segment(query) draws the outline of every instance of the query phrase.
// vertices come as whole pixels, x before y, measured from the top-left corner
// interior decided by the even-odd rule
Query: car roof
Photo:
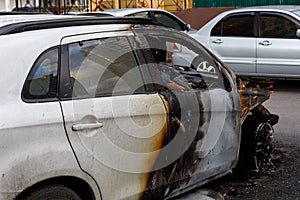
[[[68,12],[67,15],[71,15],[84,16],[99,16],[97,17],[101,16],[105,16],[103,17],[108,16],[115,16],[112,14],[107,12],[101,11],[97,11],[95,12]]]
[[[300,7],[299,5],[268,5],[266,6],[260,6],[246,7],[242,7],[234,9],[229,10],[221,13],[215,17],[213,18],[201,28],[198,30],[203,29],[205,28],[203,27],[209,27],[211,22],[212,23],[215,22],[217,19],[217,21],[222,18],[229,14],[233,14],[243,12],[248,12],[263,11],[287,13],[294,16],[299,19],[300,18],[299,14],[295,14],[294,10],[295,11],[298,11],[299,13]]]
[[[124,16],[136,13],[150,11],[158,11],[167,13],[171,13],[169,12],[161,9],[151,8],[123,8],[121,9],[114,9],[102,11],[102,12],[110,14],[116,16]]]
[[[269,11],[286,12],[291,12],[298,11],[300,10],[300,6],[298,5],[267,5],[265,6],[260,6],[246,7],[242,7],[226,11],[220,14],[221,16],[224,13],[228,14],[229,13],[234,13],[246,11]]]
[[[0,15],[0,35],[4,35],[22,32],[36,30],[55,28],[60,28],[81,26],[98,25],[109,24],[107,25],[122,24],[139,24],[156,25],[156,23],[149,19],[143,18],[136,18],[114,17],[108,17],[102,18],[85,16],[63,15]]]
[[[268,5],[264,6],[258,6],[248,7],[238,8],[234,10],[251,10],[255,11],[258,10],[256,11],[265,10],[277,10],[288,11],[292,12],[293,11],[300,10],[300,6],[298,5]]]

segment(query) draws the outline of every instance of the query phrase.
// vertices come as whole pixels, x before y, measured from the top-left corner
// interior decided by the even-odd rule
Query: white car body
[[[197,43],[193,43],[184,33],[161,27],[152,26],[149,20],[109,18],[103,19],[91,17],[21,15],[23,16],[0,16],[0,59],[3,63],[2,68],[3,75],[0,81],[0,91],[2,95],[0,102],[0,150],[1,163],[0,168],[0,199],[36,199],[38,193],[42,198],[46,195],[73,195],[74,199],[90,200],[95,199],[155,199],[170,198],[229,173],[237,162],[240,140],[240,100],[233,76],[226,67]],[[200,79],[199,74],[187,74],[169,66],[172,62],[162,63],[152,60],[161,53],[168,51],[161,59],[169,58],[170,49],[157,47],[164,42],[150,43],[151,39],[167,40],[189,46],[197,53],[203,53],[216,63],[214,72],[204,72]],[[173,88],[176,82],[183,85]],[[191,83],[200,85],[191,87]],[[182,109],[179,115],[176,109]],[[168,82],[170,77],[175,81]],[[168,83],[173,83],[166,89]]]

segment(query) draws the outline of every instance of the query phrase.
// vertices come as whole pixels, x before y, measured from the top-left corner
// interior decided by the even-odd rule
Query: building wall
[[[3,1],[0,1],[0,11],[6,11],[6,4],[5,3],[7,2]]]
[[[244,6],[267,5],[274,5],[278,4],[293,5],[293,4],[298,5],[300,4],[300,0],[103,0],[102,3],[106,9],[114,9],[132,7],[137,7],[138,2],[143,2],[144,7],[148,7],[159,8],[164,9],[170,11],[176,11],[185,10],[189,8],[194,8],[217,7],[237,7]],[[75,8],[89,8],[90,10],[101,0],[76,0],[76,6],[72,6]],[[9,11],[13,9],[16,5],[16,0],[0,0],[0,11]],[[51,0],[53,6],[57,6],[59,1],[61,6],[65,5],[63,4],[64,0]],[[17,0],[20,7],[26,5],[26,0]],[[38,6],[39,0],[29,0],[33,6]],[[71,2],[71,0],[65,0],[65,2]],[[66,6],[71,6],[70,4],[66,4]],[[42,3],[44,0],[41,0]]]
[[[142,7],[146,7],[159,8],[171,11],[175,11],[184,10],[188,8],[192,8],[193,4],[193,0],[102,0],[104,1],[98,0],[75,0],[75,4],[71,6],[71,0],[65,0],[51,0],[51,5],[56,6],[60,5],[61,7],[65,5],[66,7],[70,7],[74,8],[74,11],[79,11],[84,9],[82,8],[89,8],[89,10],[93,10],[97,5],[101,4],[102,9],[114,9],[123,8]],[[9,11],[16,7],[16,0],[0,0],[0,11]],[[27,0],[17,0],[19,7],[25,6]],[[31,6],[39,6],[39,0],[30,0]],[[44,0],[41,0],[43,6]]]
[[[172,11],[184,10],[192,7],[192,0],[103,0],[102,4],[109,9],[128,8],[146,7],[151,8],[159,8],[167,10]],[[92,10],[97,4],[97,0],[91,0]]]
[[[0,11],[10,11],[14,8],[16,7],[16,0],[0,0]],[[21,7],[25,6],[26,4],[26,0],[18,0],[18,6]],[[39,2],[39,0],[30,0],[30,4],[33,6],[37,6]]]
[[[234,9],[234,7],[218,7],[212,8],[214,7],[210,8],[193,8],[187,9],[183,11],[179,11],[173,12],[173,13],[187,23],[191,25],[191,27],[197,30],[199,29],[210,20],[222,12],[229,10]]]
[[[1,1],[0,2],[0,11],[8,11],[12,9],[14,6],[15,8],[15,3],[11,0],[3,0]]]

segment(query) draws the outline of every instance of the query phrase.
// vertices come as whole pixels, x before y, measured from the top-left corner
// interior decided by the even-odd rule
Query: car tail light
[[[174,43],[172,48],[173,52],[181,52],[181,45],[180,45],[176,43]]]

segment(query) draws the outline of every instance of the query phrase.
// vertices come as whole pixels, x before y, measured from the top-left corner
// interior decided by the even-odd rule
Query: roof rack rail
[[[157,25],[157,23],[150,19],[145,18],[119,17],[100,17],[102,18],[96,17],[73,17],[71,18],[64,18],[50,19],[35,21],[27,21],[14,23],[6,25],[0,27],[0,35],[5,35],[24,32],[29,31],[54,28],[59,28],[75,26],[97,25],[106,24],[140,24]]]

